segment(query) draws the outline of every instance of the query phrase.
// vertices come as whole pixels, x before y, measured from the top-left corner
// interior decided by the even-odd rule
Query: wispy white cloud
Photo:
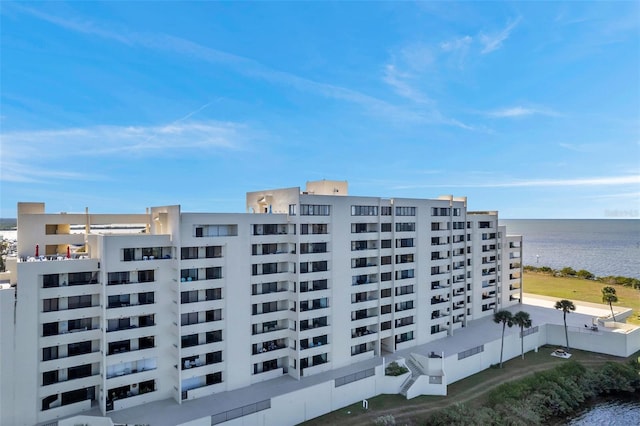
[[[412,76],[408,73],[399,71],[395,65],[391,64],[387,64],[384,69],[383,77],[383,81],[393,88],[396,93],[400,96],[410,100],[416,103],[426,103],[430,101],[424,94],[410,83]]]
[[[597,177],[579,178],[557,179],[542,179],[516,180],[488,183],[441,184],[432,184],[401,186],[394,189],[412,189],[442,187],[443,188],[504,188],[527,187],[586,187],[607,186],[636,185],[640,184],[640,175],[626,175],[622,176]]]
[[[67,166],[80,157],[121,157],[140,156],[149,157],[172,156],[176,151],[205,150],[211,151],[246,149],[251,138],[249,129],[244,124],[209,121],[186,121],[195,111],[180,119],[166,125],[150,126],[96,126],[81,128],[5,132],[0,135],[0,143],[4,149],[0,162],[2,171],[1,180],[15,182],[34,182],[52,179],[104,179],[101,175],[69,172]]]
[[[2,159],[0,162],[2,169],[0,176],[0,181],[4,182],[23,183],[37,183],[64,180],[72,180],[95,181],[108,179],[103,175],[92,173],[83,173],[66,170],[59,170],[55,168],[57,166],[33,165],[29,165],[22,162],[15,162]]]
[[[447,53],[451,55],[453,62],[457,68],[462,69],[464,66],[465,62],[470,50],[473,40],[471,36],[466,35],[466,36],[461,37],[446,41],[440,43],[440,47],[442,51]]]
[[[442,119],[441,114],[422,111],[415,111],[360,92],[349,88],[312,80],[284,71],[272,68],[252,59],[211,48],[182,38],[164,34],[153,34],[139,33],[120,28],[116,32],[97,23],[80,18],[70,19],[51,15],[28,7],[16,6],[18,10],[66,29],[115,41],[131,46],[166,52],[202,61],[224,65],[245,76],[261,79],[270,83],[293,88],[299,91],[315,94],[326,98],[342,100],[353,103],[372,113],[390,120],[400,122],[409,121],[457,126],[457,120]],[[404,57],[416,67],[423,66],[428,62],[427,56],[415,49],[410,49],[403,52]],[[399,87],[403,84],[398,80]],[[408,86],[404,89],[409,90]]]
[[[563,143],[559,143],[558,145],[562,148],[572,151],[577,152],[585,153],[589,152],[593,152],[598,146],[597,144],[585,144]]]
[[[620,199],[624,200],[628,199],[640,201],[640,191],[633,191],[635,192],[612,193],[608,194],[604,194],[588,197],[594,199],[606,199],[604,200],[613,199]]]
[[[508,23],[506,27],[500,31],[496,33],[490,34],[481,33],[479,36],[479,40],[483,46],[481,53],[486,54],[494,51],[502,47],[503,42],[507,40],[513,31],[521,21],[521,17],[518,18]]]
[[[560,115],[551,109],[536,107],[515,106],[513,107],[504,108],[486,112],[484,114],[491,117],[498,118],[512,118],[528,116],[535,115],[556,116]]]

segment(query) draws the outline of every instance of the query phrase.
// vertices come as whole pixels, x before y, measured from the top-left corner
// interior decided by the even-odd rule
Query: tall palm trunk
[[[610,308],[612,313],[612,316],[615,323],[616,321],[615,316],[612,306],[612,301],[609,301]]]
[[[524,326],[521,326],[521,357],[524,361],[524,343],[523,345],[524,339]]]
[[[502,368],[503,362],[503,355],[504,339],[504,335],[506,327],[506,322],[503,323],[502,338],[501,346],[500,363],[500,368]]]
[[[566,321],[566,311],[564,314],[564,325],[565,331],[566,343],[566,347],[567,351],[569,351],[569,347],[568,332]]]

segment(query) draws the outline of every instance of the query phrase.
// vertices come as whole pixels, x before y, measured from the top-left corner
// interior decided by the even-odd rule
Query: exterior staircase
[[[407,393],[411,386],[413,385],[420,375],[424,374],[421,369],[413,360],[410,355],[406,360],[405,364],[411,372],[411,376],[404,382],[399,393],[406,397],[407,397]]]

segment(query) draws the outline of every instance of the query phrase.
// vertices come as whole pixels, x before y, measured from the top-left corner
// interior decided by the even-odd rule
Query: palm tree
[[[520,332],[521,340],[521,349],[522,359],[524,359],[524,329],[532,327],[532,322],[529,313],[523,311],[518,311],[513,317],[513,323],[520,327],[521,333]]]
[[[501,323],[503,327],[502,332],[501,352],[500,357],[500,368],[502,368],[503,360],[504,335],[506,326],[513,327],[513,317],[511,312],[505,310],[501,310],[496,312],[493,319],[495,323]]]
[[[573,302],[569,300],[563,299],[555,303],[555,309],[563,310],[563,316],[565,332],[566,342],[566,346],[567,352],[569,349],[568,331],[567,328],[566,319],[567,313],[571,313],[571,311],[575,311],[576,308]]]
[[[618,299],[616,293],[616,289],[612,287],[608,286],[607,286],[602,289],[602,298],[603,302],[607,302],[609,304],[614,322],[616,321],[614,313],[612,306],[612,303],[618,302]]]

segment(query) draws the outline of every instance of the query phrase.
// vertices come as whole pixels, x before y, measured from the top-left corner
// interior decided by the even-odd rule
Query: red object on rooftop
[[[68,260],[69,259],[71,258],[70,250],[70,246],[67,246],[67,252],[66,256]]]
[[[40,245],[36,244],[35,251],[35,257],[39,257],[39,246]]]

